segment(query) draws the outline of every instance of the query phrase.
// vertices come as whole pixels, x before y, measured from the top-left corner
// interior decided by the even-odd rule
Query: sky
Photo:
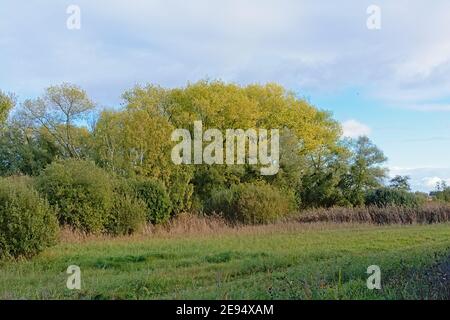
[[[306,0],[218,0],[164,1],[142,0],[70,0],[0,0],[0,90],[17,93],[19,101],[41,95],[46,87],[64,82],[80,85],[101,106],[109,107],[120,106],[120,94],[137,84],[155,83],[167,87],[183,86],[201,79],[219,79],[240,84],[277,82],[321,109],[329,110],[342,125],[346,136],[368,135],[387,155],[391,175],[409,175],[414,190],[432,191],[439,180],[450,181],[450,0],[398,0]],[[73,4],[79,8],[80,28],[74,28],[74,11],[69,10]],[[377,5],[379,14],[375,15],[372,5]],[[373,18],[378,23],[374,29]]]

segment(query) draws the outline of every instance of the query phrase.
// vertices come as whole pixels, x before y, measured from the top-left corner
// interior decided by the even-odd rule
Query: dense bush
[[[180,88],[164,88],[157,85],[137,86],[123,93],[123,109],[111,111],[106,110],[95,116],[94,105],[84,90],[75,85],[65,84],[50,87],[37,99],[29,99],[19,107],[0,133],[0,175],[21,174],[40,175],[44,167],[58,159],[90,159],[109,173],[122,177],[141,179],[155,179],[163,184],[170,200],[170,212],[173,216],[183,211],[202,210],[208,202],[213,189],[262,180],[274,187],[296,194],[297,204],[305,208],[342,205],[363,205],[366,190],[380,187],[386,172],[383,165],[387,158],[366,136],[355,139],[342,139],[341,125],[328,112],[320,110],[292,92],[275,83],[243,86],[218,80],[202,80]],[[280,128],[280,157],[276,162],[279,172],[272,176],[261,176],[261,165],[246,164],[233,166],[213,165],[176,165],[172,160],[173,146],[179,143],[170,138],[175,128],[186,128],[192,133],[195,120],[202,120],[202,132],[215,127],[224,133],[229,128]],[[80,191],[81,187],[72,193],[68,187],[65,191],[43,190],[58,209],[60,221],[85,230],[100,230],[106,219],[102,205],[98,206],[97,194],[93,208],[89,203],[92,199],[83,199],[80,205],[72,199],[89,198],[90,192]],[[149,203],[149,220],[155,223],[167,220],[166,200],[147,199],[145,195],[142,199]],[[4,109],[1,119],[5,120],[14,99],[4,93]],[[392,179],[392,187],[408,188],[406,176]],[[96,120],[90,131],[83,125]],[[102,193],[109,187],[107,183],[97,189]],[[76,211],[85,211],[84,215]]]
[[[169,220],[172,209],[171,202],[168,194],[163,184],[156,180],[149,180],[144,180],[135,182],[134,184],[137,197],[145,202],[147,206],[147,221],[155,224],[167,222]]]
[[[207,213],[220,213],[227,217],[231,217],[235,212],[237,210],[235,200],[235,187],[233,188],[217,188],[212,190],[211,193],[210,198],[205,202],[204,209]]]
[[[48,166],[37,179],[37,186],[40,192],[46,196],[51,205],[55,207],[60,224],[67,225],[86,232],[99,232],[104,231],[111,209],[113,205],[114,195],[111,179],[107,173],[92,162],[81,160],[64,160],[66,161],[55,162]]]
[[[432,196],[437,200],[445,202],[450,202],[450,187],[448,187],[444,185],[444,187],[443,188],[439,188],[439,190],[431,192],[430,195]]]
[[[184,211],[189,211],[192,207],[192,198],[194,190],[193,185],[190,183],[193,175],[193,171],[192,167],[187,166],[183,167],[178,166],[172,173],[168,178],[166,182],[167,189],[170,200],[173,213],[177,214]]]
[[[58,228],[55,212],[49,205],[46,200],[40,197],[36,190],[32,188],[28,180],[8,178],[9,179],[0,179],[0,257],[16,257],[23,256],[28,257],[38,253],[55,242]]]
[[[116,194],[114,201],[114,203],[106,228],[108,232],[114,235],[128,235],[140,231],[145,226],[147,219],[147,207],[145,202],[130,195]]]
[[[293,208],[294,199],[293,198],[283,194],[275,188],[266,184],[242,184],[237,187],[237,200],[236,204],[237,210],[237,220],[247,223],[253,224],[266,223],[271,222],[289,213]]]
[[[418,197],[413,193],[404,190],[389,188],[381,188],[369,191],[366,195],[365,204],[369,206],[377,206],[381,207],[392,206],[399,206],[414,207],[419,205],[420,201]]]
[[[243,183],[245,184],[236,185],[229,189],[218,189],[213,191],[211,198],[208,202],[206,207],[207,211],[221,213],[227,218],[233,221],[237,221],[247,224],[259,224],[271,222],[287,214],[293,209],[295,202],[293,196],[282,194],[282,192],[270,185],[263,183]]]

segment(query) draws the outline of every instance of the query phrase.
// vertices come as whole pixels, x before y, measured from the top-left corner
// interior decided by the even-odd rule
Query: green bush
[[[233,186],[231,189],[219,189],[213,190],[210,200],[205,205],[207,212],[220,212],[228,219],[235,222],[240,222],[246,224],[262,224],[271,222],[288,214],[294,207],[295,200],[293,196],[289,194],[284,194],[279,190],[270,185],[263,183],[246,183]]]
[[[210,197],[205,203],[204,208],[207,213],[221,213],[227,217],[232,217],[237,209],[236,206],[235,188],[228,189],[226,188],[216,188],[211,191]]]
[[[279,190],[267,184],[242,184],[237,187],[237,197],[236,208],[237,220],[249,224],[258,224],[271,222],[289,213],[293,209],[294,203],[294,198],[289,195],[282,194]]]
[[[193,175],[193,171],[191,167],[187,166],[187,167],[178,166],[177,171],[172,172],[166,183],[168,193],[171,203],[172,210],[174,214],[177,214],[184,211],[189,211],[192,207],[192,198],[194,189],[192,184],[190,183]]]
[[[365,200],[365,204],[368,206],[377,206],[379,207],[396,206],[415,207],[420,205],[421,203],[420,199],[414,194],[410,192],[404,190],[389,188],[380,188],[378,189],[369,191],[366,195]]]
[[[46,196],[51,205],[55,207],[60,224],[67,225],[83,231],[96,233],[104,231],[113,204],[114,196],[112,180],[104,170],[98,167],[92,162],[81,160],[63,160],[65,161],[55,162],[48,166],[38,178],[37,183],[38,190]]]
[[[147,207],[147,221],[156,224],[167,222],[169,220],[172,209],[170,198],[163,184],[156,180],[144,180],[135,182],[135,190],[138,198],[142,200],[146,203]]]
[[[0,179],[0,257],[29,257],[34,255],[56,242],[58,226],[55,213],[49,205],[46,200],[40,197],[37,191],[33,189],[28,181],[20,179],[7,178],[9,179]]]
[[[444,202],[450,202],[450,187],[446,187],[446,186],[440,190],[434,191],[433,191],[429,194],[434,197],[436,200]]]
[[[106,228],[108,232],[114,235],[127,235],[142,230],[146,223],[147,217],[147,207],[145,202],[130,195],[124,194],[116,194],[113,207]]]

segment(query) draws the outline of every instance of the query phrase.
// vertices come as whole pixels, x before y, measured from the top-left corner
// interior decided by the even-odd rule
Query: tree
[[[104,167],[114,172],[124,176],[133,176],[135,175],[160,179],[166,178],[170,168],[174,166],[170,158],[170,154],[173,143],[171,142],[170,135],[174,128],[170,124],[167,119],[161,116],[153,115],[144,109],[128,109],[115,112],[105,111],[101,114],[94,131],[94,141],[96,152],[96,160]]]
[[[16,99],[15,95],[11,93],[7,94],[0,90],[0,175],[5,176],[18,174],[35,175],[39,173],[55,156],[57,152],[56,146],[51,143],[43,133],[42,130],[32,130],[23,124],[18,117],[14,117],[6,123],[9,112],[16,106]]]
[[[435,197],[436,199],[441,201],[450,202],[450,187],[448,186],[446,181],[442,180],[436,184],[436,190],[431,192],[430,191],[430,195]]]
[[[5,129],[0,132],[0,175],[4,176],[20,174],[31,175],[38,175],[46,165],[48,165],[56,156],[59,153],[57,148],[48,137],[42,131],[33,130],[25,128],[12,121]]]
[[[167,188],[175,212],[189,209],[192,191],[190,183],[192,175],[192,168],[187,166],[177,166],[172,161],[170,155],[174,143],[170,139],[171,133],[174,129],[166,117],[154,113],[146,107],[128,107],[124,110],[115,112],[107,111],[102,112],[93,133],[94,152],[94,158],[100,165],[108,170],[125,177],[139,177],[152,178],[162,181]]]
[[[341,183],[343,189],[347,199],[354,205],[360,205],[364,204],[364,199],[365,193],[369,190],[381,187],[383,179],[386,177],[387,169],[381,166],[387,159],[381,150],[377,146],[372,143],[368,137],[362,136],[355,140],[347,140],[348,147],[352,154],[349,164],[349,171],[345,176]]]
[[[222,131],[228,129],[279,129],[281,134],[280,169],[277,175],[262,178],[257,169],[258,165],[243,164],[234,166],[218,165],[199,165],[194,167],[194,176],[192,182],[195,187],[196,195],[203,199],[207,199],[212,189],[219,187],[229,187],[234,184],[264,179],[282,189],[297,190],[302,176],[307,170],[306,157],[313,153],[320,154],[322,149],[332,149],[338,143],[341,133],[340,125],[326,112],[319,110],[303,99],[299,98],[279,85],[275,84],[240,86],[236,84],[229,84],[219,81],[199,81],[183,88],[167,89],[152,85],[137,86],[123,95],[128,112],[138,112],[145,111],[151,119],[163,118],[175,128],[181,128],[193,131],[193,121],[202,120],[204,130],[215,128]],[[123,139],[122,135],[111,134],[108,139],[104,136],[104,152],[119,159],[120,149],[112,141]],[[99,131],[108,126],[111,133],[115,130],[122,132],[122,125],[108,125],[104,121],[97,127]],[[138,141],[145,134],[138,134],[136,138]],[[109,115],[112,119],[118,115]]]
[[[411,188],[409,183],[410,177],[408,176],[404,176],[396,175],[395,177],[390,180],[390,184],[389,186],[394,189],[398,190],[409,191],[407,192],[411,191]]]
[[[444,191],[448,189],[447,182],[443,180],[442,180],[436,183],[436,190],[439,191]]]
[[[5,122],[11,110],[15,105],[16,103],[16,99],[14,95],[10,93],[8,94],[0,90],[0,127]]]
[[[300,194],[301,203],[302,207],[330,207],[339,205],[343,206],[348,205],[348,201],[345,197],[342,187],[342,181],[349,169],[349,165],[350,151],[343,145],[338,145],[331,148],[325,146],[307,157],[309,165],[306,173],[302,179]]]
[[[86,92],[77,86],[70,84],[64,83],[61,85],[47,88],[43,96],[34,100],[27,99],[23,104],[20,115],[24,121],[28,122],[31,127],[38,128],[45,128],[55,141],[62,149],[64,157],[82,158],[82,152],[77,144],[78,126],[86,123],[88,116],[93,110],[95,106],[86,93]]]
[[[368,191],[365,198],[365,204],[368,206],[376,206],[381,207],[394,206],[413,207],[417,207],[424,200],[413,193],[407,191],[403,189],[390,188],[382,187],[377,189]]]

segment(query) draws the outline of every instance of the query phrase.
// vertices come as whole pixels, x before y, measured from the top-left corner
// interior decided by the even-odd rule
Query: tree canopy
[[[283,192],[295,195],[297,205],[303,207],[345,205],[359,205],[364,203],[364,193],[381,185],[386,175],[386,170],[383,165],[387,158],[366,136],[353,140],[343,139],[341,126],[330,113],[319,109],[277,84],[271,83],[263,85],[255,84],[244,86],[217,81],[199,81],[180,88],[165,88],[155,85],[136,86],[123,93],[123,107],[101,111],[94,119],[95,105],[84,90],[75,85],[65,83],[47,88],[42,96],[22,102],[0,137],[0,171],[1,175],[18,174],[37,175],[50,163],[57,159],[90,159],[114,175],[136,179],[155,179],[161,181],[168,191],[174,210],[185,210],[193,206],[202,207],[213,191],[219,188],[227,188],[244,183],[269,183]],[[188,129],[192,134],[194,121],[201,121],[205,129],[278,129],[280,133],[280,156],[278,174],[271,176],[260,176],[257,165],[248,163],[233,166],[221,165],[175,165],[171,159],[171,150],[175,143],[171,139],[171,133],[178,128]],[[12,95],[0,93],[0,109],[3,121],[15,102]],[[90,130],[86,127],[92,118],[94,125]],[[397,187],[405,187],[400,180]]]

